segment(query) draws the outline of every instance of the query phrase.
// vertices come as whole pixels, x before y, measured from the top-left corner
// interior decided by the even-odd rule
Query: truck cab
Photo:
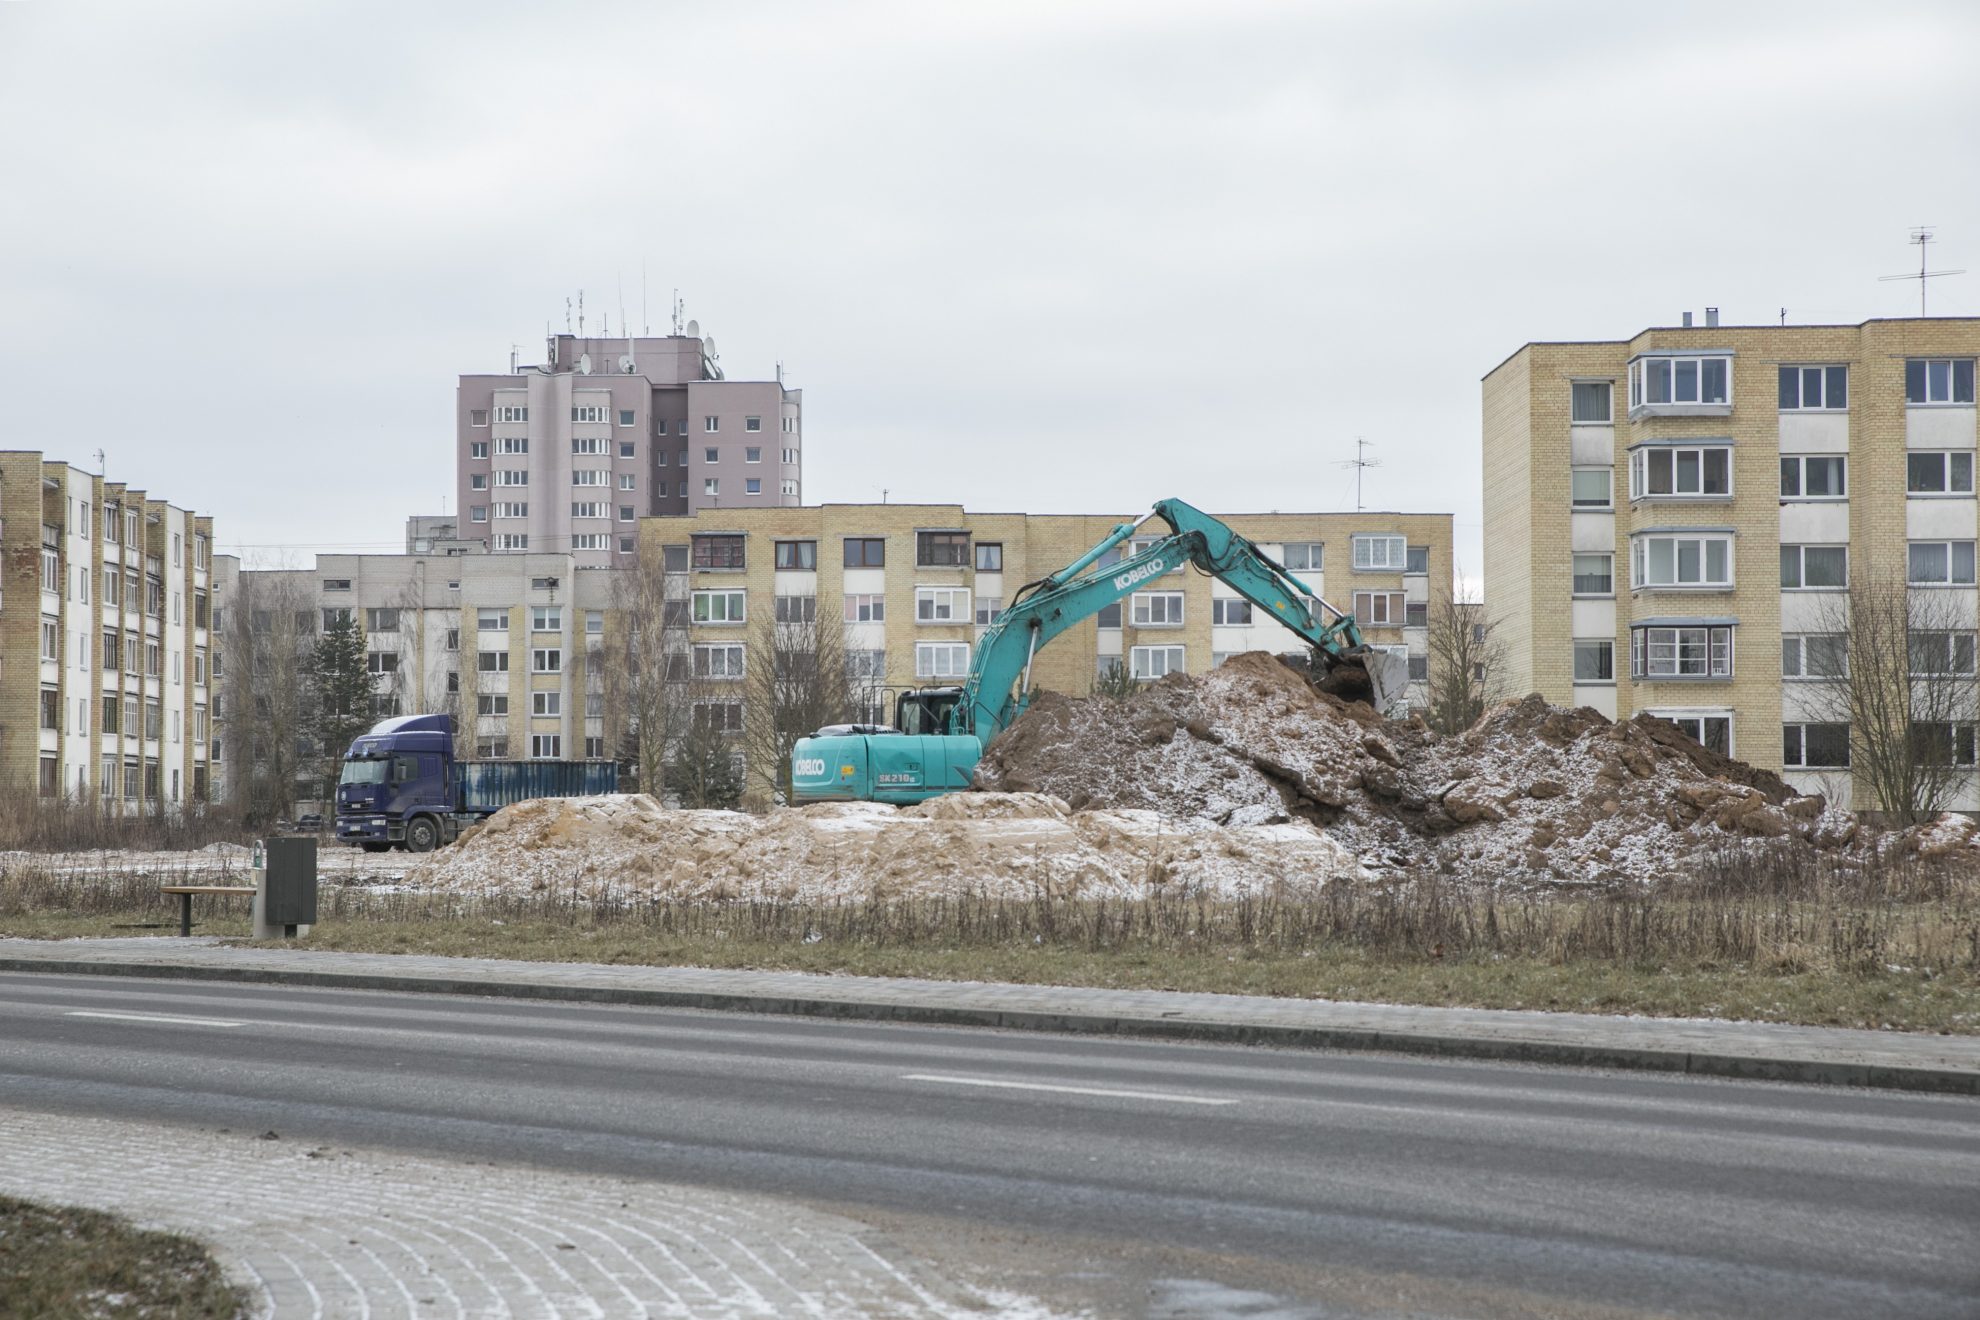
[[[409,716],[382,722],[352,744],[344,761],[336,791],[336,837],[343,842],[359,844],[370,851],[382,851],[398,843],[417,852],[429,851],[453,836],[452,821],[458,805],[450,718],[444,715]]]

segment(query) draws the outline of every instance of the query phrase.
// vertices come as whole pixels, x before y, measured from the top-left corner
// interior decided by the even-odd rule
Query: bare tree
[[[300,579],[283,571],[256,570],[241,573],[220,634],[225,668],[218,689],[214,721],[229,769],[230,793],[246,821],[259,825],[289,813],[297,794],[297,778],[303,765],[308,716],[305,676],[315,637],[315,611]]]
[[[1853,806],[1882,811],[1894,824],[1911,825],[1941,812],[1974,769],[1976,711],[1975,621],[1954,592],[1911,588],[1895,574],[1856,575],[1848,589],[1825,598],[1816,613],[1818,632],[1784,638],[1786,669],[1810,681],[1791,685],[1803,721],[1788,724],[1789,752],[1799,732],[1801,764],[1816,764],[1814,738],[1833,749],[1819,760],[1845,760],[1861,796]]]
[[[1449,735],[1470,728],[1490,706],[1503,699],[1506,664],[1503,642],[1496,634],[1496,624],[1481,601],[1460,600],[1451,587],[1446,585],[1426,613],[1428,708],[1424,716],[1433,729]]]
[[[614,575],[606,631],[597,649],[607,737],[617,739],[610,751],[643,791],[658,795],[665,790],[670,748],[689,732],[693,707],[690,693],[689,598],[684,575],[655,572],[656,566],[643,565]]]
[[[752,799],[792,801],[791,754],[796,742],[826,725],[853,721],[857,709],[856,688],[872,681],[863,673],[856,680],[849,668],[844,624],[838,618],[818,619],[815,596],[778,596],[773,615],[754,624],[741,684],[745,720],[742,744]],[[708,678],[704,657],[713,654],[699,647],[695,654],[696,678]]]

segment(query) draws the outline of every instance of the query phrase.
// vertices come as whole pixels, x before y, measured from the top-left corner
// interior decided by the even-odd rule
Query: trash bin
[[[254,928],[254,938],[290,938],[305,935],[317,919],[317,840],[313,837],[277,837],[264,840],[265,858],[263,869],[257,879]]]

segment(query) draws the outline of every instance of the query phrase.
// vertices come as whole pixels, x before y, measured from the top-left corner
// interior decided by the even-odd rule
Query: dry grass
[[[1140,901],[976,897],[831,903],[666,901],[625,894],[585,903],[565,893],[480,897],[325,887],[311,947],[540,960],[736,967],[1377,1000],[1406,1003],[1638,1013],[1980,1033],[1980,880],[1969,866],[1911,860],[1851,864],[1730,852],[1703,857],[1687,882],[1648,892],[1499,894],[1432,876],[1386,886],[1337,886],[1321,897],[1222,899],[1176,893]],[[68,876],[29,869],[0,877],[0,934],[54,937],[176,929],[176,901],[160,897],[153,876]],[[202,898],[195,909],[202,933],[246,935],[245,903]]]
[[[0,785],[0,850],[69,851],[124,849],[171,850],[202,848],[213,842],[246,842],[250,832],[235,812],[215,805],[177,815],[143,812],[106,809],[93,802],[39,796],[34,785],[14,782]]]
[[[105,1320],[112,1317],[144,1317],[148,1320],[215,1320],[244,1313],[246,1300],[225,1278],[215,1259],[197,1242],[174,1234],[140,1230],[115,1216],[82,1209],[51,1207],[0,1196],[0,1317],[34,1317],[38,1320]]]

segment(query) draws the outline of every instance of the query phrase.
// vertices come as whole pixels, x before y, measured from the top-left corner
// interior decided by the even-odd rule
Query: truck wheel
[[[392,845],[388,842],[364,842],[360,845],[367,853],[380,853],[389,851]]]
[[[414,853],[424,853],[432,851],[439,843],[439,829],[437,823],[430,818],[420,816],[407,824],[405,838],[405,846],[408,851]]]

